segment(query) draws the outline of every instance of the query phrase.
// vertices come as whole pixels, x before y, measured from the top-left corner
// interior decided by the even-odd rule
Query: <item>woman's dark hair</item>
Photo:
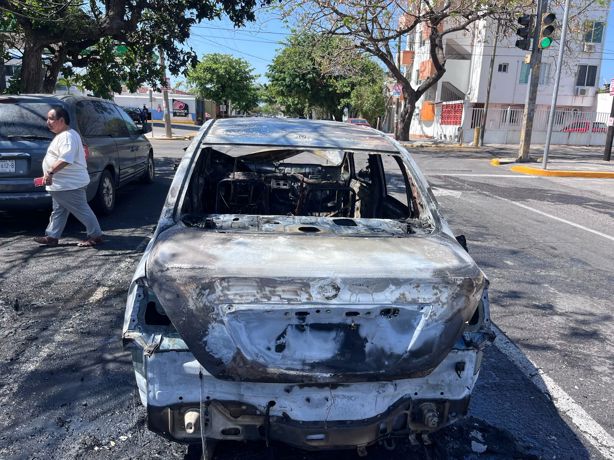
[[[66,125],[70,125],[70,117],[67,110],[64,107],[60,106],[53,106],[52,109],[55,113],[57,119],[63,118],[66,124]]]

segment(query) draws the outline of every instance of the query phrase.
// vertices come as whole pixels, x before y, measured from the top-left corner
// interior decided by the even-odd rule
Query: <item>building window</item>
[[[585,86],[594,87],[596,82],[597,66],[589,65],[579,65],[577,75],[576,86]]]
[[[530,69],[530,65],[523,62],[521,65],[519,83],[522,84],[527,84],[529,79]]]
[[[585,21],[584,26],[585,33],[584,38],[584,43],[602,43],[604,23],[597,21]]]
[[[541,63],[540,68],[539,85],[544,85],[548,84],[550,80],[550,76],[551,64],[547,63]],[[530,72],[531,68],[529,64],[523,63],[521,65],[519,84],[527,84],[529,81]]]
[[[550,78],[550,74],[551,64],[549,63],[544,63],[542,62],[540,66],[540,72],[539,85],[545,85],[549,83]]]
[[[507,73],[508,71],[509,64],[507,63],[500,63],[502,64],[498,64],[498,72],[503,73]]]

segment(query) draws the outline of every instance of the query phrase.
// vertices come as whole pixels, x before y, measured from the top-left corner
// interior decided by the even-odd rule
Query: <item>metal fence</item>
[[[556,110],[554,114],[553,132],[559,131],[566,132],[582,132],[583,130],[595,132],[602,132],[604,128],[607,129],[607,122],[609,114],[605,112],[585,112],[574,110]],[[505,130],[520,130],[522,122],[523,112],[523,108],[512,108],[502,109],[488,109],[487,118],[486,129]],[[533,119],[533,131],[546,131],[548,122],[549,110],[536,110]],[[471,122],[470,127],[474,128],[481,125],[485,110],[484,108],[473,108],[471,114]]]

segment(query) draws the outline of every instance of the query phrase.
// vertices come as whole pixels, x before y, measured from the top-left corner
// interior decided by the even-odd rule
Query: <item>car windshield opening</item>
[[[407,232],[411,232],[411,227],[423,225],[424,209],[408,169],[399,155],[322,149],[272,148],[238,146],[230,148],[217,147],[205,147],[200,154],[192,174],[181,212],[185,224],[210,228],[215,227],[210,216],[231,215],[240,221],[240,216],[280,216],[313,217],[331,219],[336,225],[352,229],[352,219],[390,219],[407,223]]]

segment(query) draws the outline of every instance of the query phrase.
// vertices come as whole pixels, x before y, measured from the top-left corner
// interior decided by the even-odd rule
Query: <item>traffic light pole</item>
[[[557,70],[555,80],[555,86],[553,91],[552,100],[548,121],[548,124],[542,164],[543,169],[547,169],[547,164],[555,114],[562,67],[563,61],[564,50],[567,32],[567,25],[570,2],[570,0],[566,0],[564,8],[564,12],[561,37],[560,39],[557,63]]]
[[[497,45],[499,38],[500,25],[500,21],[501,20],[497,19],[497,26],[495,36],[493,51],[490,62],[489,73],[487,88],[486,98],[484,107],[483,114],[480,125],[480,141],[479,145],[483,146],[484,142],[484,138],[487,118],[488,112],[488,108],[490,100],[490,94],[491,90],[494,65],[497,49]]]
[[[538,4],[535,25],[533,32],[533,42],[531,51],[529,88],[527,94],[523,115],[520,137],[519,150],[517,160],[519,162],[527,162],[530,160],[529,155],[535,107],[540,74],[541,58],[542,52],[538,45],[538,41],[540,36],[540,26],[542,19],[542,14],[547,10],[548,0],[541,0]]]

